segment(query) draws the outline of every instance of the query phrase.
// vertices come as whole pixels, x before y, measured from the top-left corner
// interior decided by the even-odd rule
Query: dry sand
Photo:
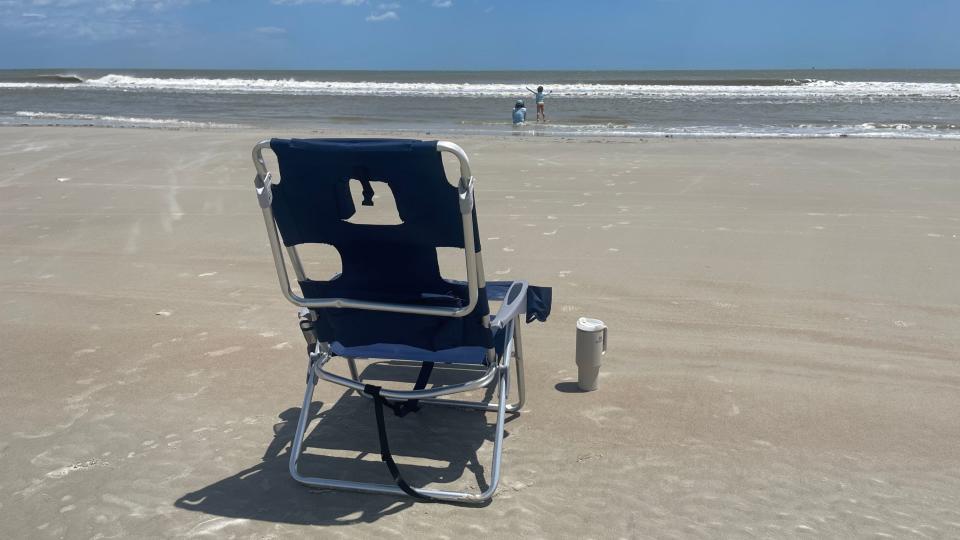
[[[0,128],[0,412],[0,536],[10,538],[240,537],[595,537],[960,537],[960,144],[955,142],[839,140],[576,140],[470,137],[458,141],[473,156],[488,277],[525,279],[554,287],[554,313],[548,324],[526,326],[528,403],[522,415],[508,421],[501,488],[485,508],[416,503],[391,497],[312,490],[292,482],[286,471],[287,446],[302,394],[305,362],[294,309],[279,294],[254,193],[249,150],[263,133],[67,128]],[[395,449],[413,482],[475,487],[489,466],[491,429],[481,413],[425,408],[421,413],[389,421]],[[385,481],[369,403],[326,384],[316,394],[319,422],[309,443],[317,469]],[[610,347],[597,393],[572,393],[574,321],[587,314],[610,324]]]

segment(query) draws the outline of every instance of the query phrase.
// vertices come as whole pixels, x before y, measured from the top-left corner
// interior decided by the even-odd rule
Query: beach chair
[[[546,319],[550,312],[551,289],[531,286],[524,281],[485,282],[474,199],[474,180],[466,153],[455,143],[384,139],[273,139],[260,142],[254,147],[255,183],[283,296],[297,306],[308,352],[306,390],[290,453],[289,472],[296,481],[315,487],[409,496],[419,499],[478,503],[490,500],[499,483],[505,414],[519,412],[525,400],[520,323]],[[398,417],[417,410],[421,404],[454,406],[497,412],[489,486],[479,494],[412,487],[405,481],[390,452],[383,411],[390,408]],[[372,399],[381,455],[396,485],[303,476],[298,469],[315,386],[319,378],[345,387]],[[402,361],[421,366],[413,389],[389,389],[363,382],[356,366],[359,359]],[[375,189],[392,192],[401,224],[365,224],[348,221],[357,211],[349,184],[362,187],[362,206],[374,205]],[[340,253],[342,271],[324,282],[307,277],[297,246],[327,243]],[[455,281],[440,276],[437,248],[463,248],[467,280]],[[438,363],[468,368],[477,378],[426,388],[433,366]],[[441,158],[446,151],[459,160],[460,176],[456,186],[447,181]],[[468,401],[441,397],[486,388],[490,400]],[[279,166],[279,180],[268,170],[263,154],[266,149],[274,152]],[[346,362],[350,376],[337,375],[329,369],[338,358]],[[517,401],[508,404],[511,368],[516,372]],[[289,259],[301,292],[294,292],[287,269]],[[499,310],[491,317],[487,300],[502,300]]]

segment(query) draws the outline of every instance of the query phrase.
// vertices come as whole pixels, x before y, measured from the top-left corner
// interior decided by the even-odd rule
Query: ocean
[[[960,70],[649,71],[246,71],[45,69],[41,70],[0,70],[0,125],[65,125],[205,129],[268,128],[278,130],[388,129],[394,131],[487,134],[521,134],[555,136],[691,137],[863,137],[960,139]],[[535,118],[533,96],[524,88],[542,85],[550,92],[546,100],[547,123],[530,122],[514,128],[509,117],[516,99],[526,99],[529,120]]]

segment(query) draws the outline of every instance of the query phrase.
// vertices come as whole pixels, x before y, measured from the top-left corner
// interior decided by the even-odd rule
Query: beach
[[[553,288],[553,312],[548,322],[524,326],[527,405],[507,422],[501,486],[490,504],[480,507],[417,503],[394,497],[310,489],[293,482],[287,471],[289,442],[302,398],[306,360],[295,309],[280,294],[255,194],[250,149],[262,137],[393,136],[387,131],[227,129],[166,129],[0,126],[0,320],[0,532],[7,538],[284,537],[617,538],[958,537],[960,529],[960,144],[956,139],[702,139],[465,135],[455,140],[470,154],[476,181],[480,233],[487,279],[522,279]],[[425,407],[418,414],[388,419],[394,453],[414,484],[477,489],[489,475],[493,415]],[[372,405],[336,385],[319,385],[309,453],[319,467],[389,483],[379,458]],[[575,392],[574,325],[579,316],[601,318],[610,328],[598,391]],[[308,260],[309,271],[336,272],[329,260]]]

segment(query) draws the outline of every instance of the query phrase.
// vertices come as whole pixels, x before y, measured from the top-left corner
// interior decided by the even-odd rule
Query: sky
[[[19,0],[0,0],[0,68],[43,68],[330,69],[659,69],[960,68],[960,0],[392,0]]]

